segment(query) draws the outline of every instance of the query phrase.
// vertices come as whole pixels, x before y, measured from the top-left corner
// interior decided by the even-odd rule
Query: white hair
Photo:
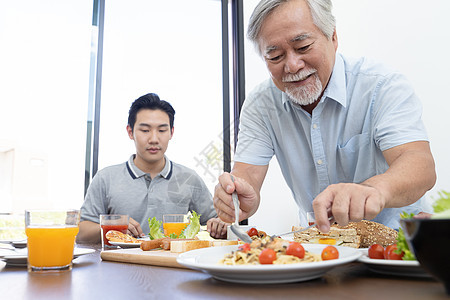
[[[336,20],[332,13],[332,4],[331,0],[305,0],[310,9],[313,22],[328,39],[332,38],[336,25]],[[253,42],[256,49],[261,54],[258,43],[259,36],[262,25],[265,20],[271,13],[271,12],[284,3],[291,1],[292,0],[261,0],[255,8],[250,18],[247,33],[247,37]]]

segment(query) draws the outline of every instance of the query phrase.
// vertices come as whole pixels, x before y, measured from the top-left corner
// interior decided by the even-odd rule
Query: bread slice
[[[310,244],[325,244],[343,246],[355,248],[360,248],[360,237],[355,229],[344,229],[331,227],[329,233],[322,233],[315,227],[309,229],[299,233],[294,233],[294,241],[301,243]],[[304,227],[299,227],[293,226],[292,229],[293,231],[302,229]]]
[[[211,246],[212,241],[204,240],[200,240],[180,241],[174,240],[170,242],[170,251],[174,253],[181,253],[192,250],[209,247]]]
[[[335,227],[341,229],[355,229],[360,237],[361,235],[361,239],[360,248],[367,248],[374,244],[379,244],[385,247],[392,244],[395,244],[397,241],[398,232],[395,230],[380,223],[375,222],[366,220],[363,220],[359,222],[351,222],[346,226],[332,225]]]
[[[181,253],[192,250],[209,247],[216,247],[234,245],[238,245],[238,241],[236,240],[212,240],[214,241],[206,240],[171,240],[170,243],[170,251],[174,253]]]
[[[213,242],[212,240],[212,245],[210,246],[214,247],[227,246],[234,245],[238,245],[238,241],[236,240],[214,240]]]

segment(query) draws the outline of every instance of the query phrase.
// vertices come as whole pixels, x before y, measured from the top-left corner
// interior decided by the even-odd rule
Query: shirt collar
[[[133,179],[136,179],[146,175],[146,173],[139,169],[134,163],[135,154],[133,154],[126,163],[127,169],[130,175]],[[173,164],[164,154],[165,161],[165,165],[163,169],[159,174],[162,177],[166,179],[170,179],[172,175],[173,169]]]
[[[333,69],[330,79],[322,97],[320,101],[323,102],[327,98],[334,100],[339,103],[345,108],[347,104],[346,87],[345,68],[343,59],[340,54],[336,54],[335,63]],[[282,101],[283,105],[287,111],[290,102],[289,97],[286,93],[282,92]]]
[[[346,78],[344,62],[342,56],[337,53],[334,66],[333,71],[326,89],[325,88],[324,94],[321,101],[327,98],[332,99],[339,103],[345,108],[347,104],[346,87]]]

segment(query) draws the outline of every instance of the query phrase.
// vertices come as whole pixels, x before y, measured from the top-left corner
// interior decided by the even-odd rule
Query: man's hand
[[[207,221],[207,230],[210,234],[211,237],[219,239],[223,239],[226,238],[227,234],[227,226],[231,224],[230,223],[226,223],[221,220],[218,218],[212,218]]]
[[[321,231],[328,232],[330,225],[327,219],[328,214],[332,214],[339,225],[345,225],[350,221],[358,222],[363,219],[371,220],[385,208],[406,206],[415,202],[423,196],[425,192],[433,187],[436,179],[435,166],[428,142],[424,141],[418,141],[397,146],[384,151],[383,154],[389,167],[386,172],[372,177],[359,184],[353,183],[343,183],[331,185],[316,197],[313,202],[316,221]]]
[[[141,237],[145,237],[145,236],[139,223],[130,217],[129,220],[128,230],[127,233],[137,238]]]
[[[216,185],[213,202],[219,218],[226,222],[231,223],[235,221],[235,216],[233,203],[231,195],[236,189],[240,203],[240,220],[246,219],[255,213],[259,205],[259,199],[255,190],[247,181],[237,176],[233,175],[235,181],[233,182],[229,173],[225,172],[219,178],[219,183]]]
[[[333,216],[335,221],[340,225],[345,226],[351,221],[358,222],[364,219],[370,220],[374,218],[385,208],[386,200],[380,191],[373,187],[364,184],[344,183],[331,185],[316,197],[313,202],[313,207],[315,215],[315,220],[320,231],[324,232],[328,232],[330,228],[330,223],[328,220],[329,215]]]

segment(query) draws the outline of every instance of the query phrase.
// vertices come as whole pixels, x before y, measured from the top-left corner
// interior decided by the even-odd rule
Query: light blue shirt
[[[347,59],[338,53],[329,83],[320,101],[311,115],[291,102],[286,94],[278,89],[270,79],[257,86],[250,94],[244,103],[241,116],[237,148],[234,161],[257,165],[268,165],[272,157],[276,155],[284,177],[299,207],[300,224],[306,224],[306,211],[312,211],[312,201],[321,192],[331,184],[344,182],[351,183],[359,183],[375,175],[383,173],[389,168],[381,151],[410,142],[428,140],[425,128],[421,119],[422,109],[421,103],[404,76],[381,65],[364,58],[356,60]],[[399,227],[399,214],[403,211],[416,213],[422,210],[421,200],[407,207],[384,209],[374,220],[395,229]]]

